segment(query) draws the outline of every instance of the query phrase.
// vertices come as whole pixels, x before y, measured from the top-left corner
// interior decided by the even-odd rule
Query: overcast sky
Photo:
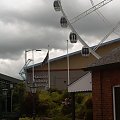
[[[54,0],[0,0],[0,72],[4,74],[9,75],[13,77],[20,78],[18,73],[24,64],[24,51],[27,49],[41,49],[42,51],[38,53],[35,52],[35,62],[41,62],[45,57],[47,52],[48,44],[50,45],[50,59],[61,55],[66,54],[66,41],[68,37],[71,30],[69,28],[65,29],[61,28],[59,22],[62,15],[61,12],[55,12],[53,6]],[[86,43],[91,46],[96,44],[115,26],[120,19],[119,11],[120,11],[120,0],[114,0],[101,8],[99,10],[105,18],[98,16],[95,11],[91,14],[73,24],[74,27]],[[69,19],[73,18],[79,14],[92,7],[90,0],[61,0],[63,8]],[[73,52],[81,49],[81,45],[79,41],[78,43],[74,44],[69,43],[69,52]],[[120,31],[118,28],[115,35],[114,32],[107,40],[111,40],[119,37]],[[96,5],[103,0],[93,0]],[[31,57],[31,53],[29,53],[28,56]]]

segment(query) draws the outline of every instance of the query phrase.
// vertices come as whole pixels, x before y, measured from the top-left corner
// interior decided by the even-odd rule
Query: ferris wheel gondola
[[[98,55],[95,51],[96,50],[94,50],[87,45],[86,43],[77,32],[74,28],[72,24],[73,23],[82,18],[86,16],[100,8],[109,3],[114,0],[104,0],[91,8],[82,13],[70,20],[67,18],[67,16],[64,11],[62,7],[61,2],[60,0],[55,0],[54,3],[54,7],[55,11],[61,11],[63,15],[63,17],[61,17],[60,21],[61,27],[66,28],[69,26],[69,27],[72,31],[74,34],[71,34],[69,37],[71,41],[71,43],[76,43],[77,39],[78,40],[82,43],[81,44],[85,46],[86,47],[82,49],[82,54],[83,56],[87,56],[91,53],[98,59],[99,59],[102,57]],[[71,21],[72,19],[72,23]]]
[[[90,51],[88,47],[83,47],[81,51],[82,56],[89,56],[90,55]]]
[[[68,27],[68,23],[65,17],[61,17],[60,21],[61,27],[66,28]]]
[[[71,32],[69,36],[70,42],[72,43],[76,43],[78,39],[76,34],[72,32]]]
[[[59,0],[55,0],[53,4],[55,11],[60,11],[60,1]]]

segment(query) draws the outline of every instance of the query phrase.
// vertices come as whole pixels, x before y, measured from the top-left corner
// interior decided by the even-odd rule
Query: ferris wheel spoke
[[[90,53],[92,53],[97,59],[102,58],[95,51],[91,49],[82,38],[80,36],[74,28],[67,17],[67,15],[65,13],[62,7],[60,0],[57,0],[54,2],[54,8],[55,8],[55,10],[59,8],[59,9],[62,12],[63,16],[60,21],[62,27],[66,27],[69,26],[70,28],[74,34],[73,35],[75,35],[76,34],[76,36],[72,38],[78,38],[79,41],[81,42],[81,43],[84,47],[89,48],[88,50],[90,51]],[[85,52],[85,53],[89,53],[89,52]],[[55,3],[56,3],[56,6],[55,6]],[[59,7],[57,8],[57,7]],[[86,49],[85,50],[86,51]],[[56,7],[56,8],[55,7]],[[86,55],[85,56],[86,56]]]
[[[82,13],[78,15],[70,20],[71,24],[72,24],[83,18],[93,12],[104,6],[114,0],[105,0],[101,2],[96,5],[95,5],[89,9]],[[92,2],[92,4],[93,4],[93,3]]]

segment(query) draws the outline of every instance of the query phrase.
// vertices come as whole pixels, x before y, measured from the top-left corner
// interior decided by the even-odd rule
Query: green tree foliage
[[[54,120],[69,120],[71,117],[71,98],[71,94],[66,91],[61,91],[53,89],[51,89],[47,91],[36,91],[38,92],[34,95],[35,99],[35,108],[36,116],[44,117],[48,117],[53,119]],[[21,83],[17,85],[14,91],[13,99],[14,105],[14,110],[20,113],[21,117],[26,117],[26,118],[23,119],[28,119],[27,117],[32,117],[32,112],[33,97],[31,93],[26,91],[26,87],[25,87],[24,83]],[[89,94],[80,93],[76,93],[75,97],[76,99],[75,103],[76,107],[76,118],[80,119],[91,120],[92,120],[92,97],[91,93]]]
[[[81,103],[82,104],[77,104],[78,106],[76,112],[76,116],[81,119],[90,120],[92,120],[92,113],[93,115],[92,110],[92,94],[91,93],[89,94],[85,95],[87,94],[83,95],[85,94],[81,95],[83,96]]]
[[[52,116],[60,113],[62,106],[61,108],[62,99],[61,92],[57,91],[53,90],[55,91],[50,90],[52,91],[43,91],[39,92],[39,109],[40,107],[39,111],[41,115],[46,116],[46,115],[50,117],[52,117]]]
[[[27,95],[25,87],[25,84],[21,83],[19,83],[19,84],[15,86],[13,94],[13,104],[14,102],[13,107],[13,111],[18,112],[22,115],[23,113],[24,115],[24,102],[26,98]]]

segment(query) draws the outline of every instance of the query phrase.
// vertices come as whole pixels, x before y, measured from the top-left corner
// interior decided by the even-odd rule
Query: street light
[[[33,85],[31,86],[30,87],[31,93],[34,94],[36,93],[36,86],[35,82],[31,84]]]
[[[34,77],[34,51],[42,51],[39,49],[32,49],[32,55],[33,65],[32,63],[33,67],[32,66],[33,71],[32,69],[33,75],[33,82],[32,80],[33,84],[35,82]]]
[[[32,62],[33,60],[32,67],[32,73],[33,77],[32,78],[32,82],[34,82],[34,51],[42,51],[39,49],[27,49],[29,50],[25,50],[25,65],[27,62],[27,53],[31,51],[32,51]]]
[[[32,92],[33,104],[33,120],[35,120],[35,96],[34,96],[36,92],[36,85],[34,77],[34,51],[42,51],[39,49],[28,49],[30,50],[26,50],[25,53],[25,64],[27,61],[27,52],[32,51],[32,62],[33,60],[32,67],[32,86],[28,86],[30,87],[31,94]]]
[[[3,93],[3,94],[5,97],[5,113],[7,113],[7,93],[8,89],[2,89]]]
[[[31,51],[42,51],[39,49],[27,49],[29,50],[25,50],[25,65],[27,61],[27,53]]]
[[[32,112],[33,116],[33,120],[35,120],[35,96],[36,90],[36,86],[35,81],[30,88],[32,94],[33,100],[33,114]]]

